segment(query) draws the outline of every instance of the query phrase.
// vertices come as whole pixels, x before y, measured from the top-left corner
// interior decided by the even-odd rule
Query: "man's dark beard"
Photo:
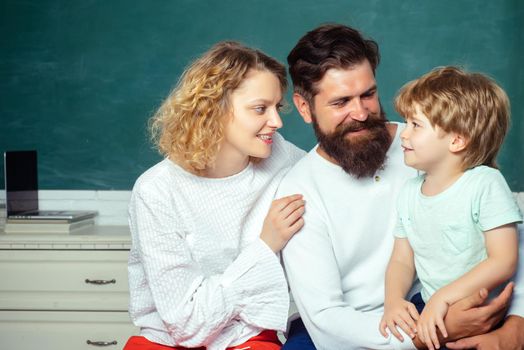
[[[316,136],[320,147],[342,167],[345,172],[357,178],[370,177],[374,175],[384,164],[386,160],[386,154],[392,141],[389,133],[386,127],[385,113],[381,112],[380,115],[374,114],[370,114],[364,122],[354,121],[337,126],[334,132],[327,134],[322,131],[319,126],[315,115],[313,115],[313,124]],[[347,133],[367,129],[367,133],[350,138],[346,138]]]

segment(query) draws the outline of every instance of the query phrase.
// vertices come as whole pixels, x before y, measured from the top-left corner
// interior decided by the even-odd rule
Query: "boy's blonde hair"
[[[184,72],[177,85],[163,103],[155,115],[151,118],[149,126],[153,141],[161,154],[175,161],[185,169],[195,174],[199,174],[214,162],[224,136],[224,126],[231,114],[230,97],[232,93],[241,83],[250,69],[272,72],[279,80],[283,95],[287,87],[287,83],[285,67],[277,61],[261,52],[244,46],[236,42],[220,42],[191,64]]]
[[[504,91],[495,81],[480,73],[470,73],[456,67],[449,66],[436,68],[418,79],[412,81],[403,86],[395,98],[395,108],[398,113],[405,118],[413,116],[417,106],[428,119],[433,127],[437,126],[447,133],[453,132],[462,136],[468,141],[464,151],[463,170],[480,165],[485,165],[496,168],[496,157],[509,127],[510,119],[510,105],[508,97]]]

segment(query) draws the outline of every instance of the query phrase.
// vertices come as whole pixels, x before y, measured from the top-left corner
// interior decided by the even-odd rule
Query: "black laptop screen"
[[[37,166],[37,155],[36,151],[7,151],[4,155],[5,187],[6,191],[6,203],[8,215],[27,211],[38,210],[38,189]]]

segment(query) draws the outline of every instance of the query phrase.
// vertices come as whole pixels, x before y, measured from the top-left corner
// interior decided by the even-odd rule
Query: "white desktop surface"
[[[125,250],[129,250],[131,246],[131,238],[128,226],[103,226],[96,225],[68,233],[59,233],[55,234],[49,233],[6,233],[0,229],[0,249],[60,249],[73,250],[78,249],[117,250],[121,249]]]

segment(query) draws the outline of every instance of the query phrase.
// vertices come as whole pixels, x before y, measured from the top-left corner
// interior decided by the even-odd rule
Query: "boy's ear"
[[[468,144],[468,140],[463,136],[458,134],[454,134],[450,144],[450,150],[452,153],[456,153],[460,152],[464,150]]]
[[[311,112],[310,108],[309,103],[303,96],[297,93],[293,93],[293,101],[299,113],[302,117],[304,121],[308,124],[312,122]]]

